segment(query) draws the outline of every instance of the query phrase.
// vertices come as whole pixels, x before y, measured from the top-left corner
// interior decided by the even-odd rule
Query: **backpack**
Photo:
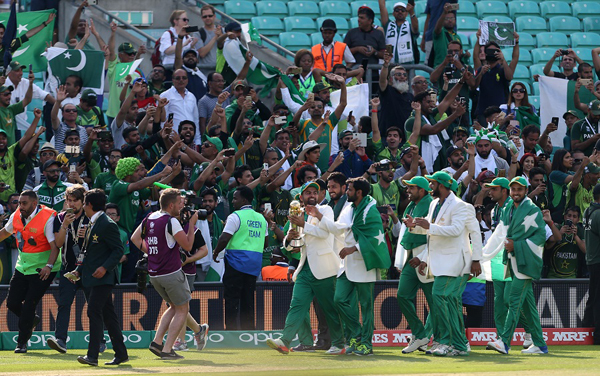
[[[153,66],[161,63],[161,56],[160,49],[161,43],[161,38],[158,38],[155,44],[154,51],[152,55],[151,56],[151,62]],[[171,30],[167,30],[171,38],[172,45],[175,41],[175,37]]]

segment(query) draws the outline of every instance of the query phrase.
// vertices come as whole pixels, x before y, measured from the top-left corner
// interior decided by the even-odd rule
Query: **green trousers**
[[[510,281],[493,281],[494,293],[494,318],[498,335],[504,332],[506,319],[508,313],[512,280]],[[531,328],[521,309],[519,317],[519,323],[527,333],[531,333]]]
[[[374,282],[364,282],[362,283],[349,281],[344,273],[337,279],[335,291],[334,302],[338,309],[350,338],[354,338],[363,345],[370,349],[372,348],[372,339],[374,328],[374,298],[373,294],[374,286]],[[358,311],[356,304],[352,304],[355,295],[358,297],[358,301],[360,305],[362,317],[362,327],[361,325]]]
[[[411,266],[407,261],[402,270],[400,277],[397,295],[397,299],[400,310],[406,319],[413,335],[418,339],[427,338],[431,337],[432,331],[432,325],[425,326],[418,316],[416,311],[415,300],[419,288],[422,289],[430,308],[429,316],[432,316],[431,312],[431,308],[433,304],[432,295],[432,291],[433,283],[423,283],[419,280],[416,269]],[[428,316],[428,322],[431,322]]]
[[[515,276],[511,268],[512,280],[510,284],[509,301],[509,306],[503,330],[500,334],[500,338],[507,344],[510,345],[515,330],[520,318],[527,332],[531,334],[534,345],[539,346],[546,346],[543,335],[536,303],[533,292],[532,283],[532,279],[520,279]]]
[[[464,323],[463,330],[461,334],[462,308],[459,312],[458,305],[458,298],[462,277],[436,276],[433,285],[432,291],[434,306],[433,312],[437,317],[434,323],[438,328],[440,335],[437,341],[442,344],[454,346],[457,350],[466,351],[466,342],[463,338],[467,339],[464,334]]]
[[[336,290],[336,279],[334,276],[320,280],[315,278],[310,268],[307,260],[302,269],[298,274],[293,290],[292,300],[286,318],[283,334],[281,339],[288,348],[297,333],[301,344],[312,346],[313,342],[309,311],[314,296],[322,308],[325,314],[333,345],[339,347],[343,347],[345,343],[339,314],[334,303],[334,294]]]
[[[461,336],[459,341],[460,341],[466,344],[468,343],[468,338],[467,340],[466,333],[464,323],[463,307],[462,300],[462,296],[465,290],[467,283],[469,279],[469,274],[465,274],[460,277],[458,277],[459,281],[459,285],[457,291],[457,302],[458,306],[457,307],[459,315],[459,320],[460,332]]]

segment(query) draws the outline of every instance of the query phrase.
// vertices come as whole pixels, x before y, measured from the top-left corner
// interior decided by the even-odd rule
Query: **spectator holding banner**
[[[390,45],[393,47],[392,60],[393,64],[418,64],[420,60],[420,53],[416,41],[419,34],[419,29],[418,20],[414,10],[414,5],[410,3],[398,2],[393,5],[393,20],[389,20],[389,14],[384,0],[379,0],[379,6],[381,14],[381,19],[384,29],[386,45]],[[406,18],[408,14],[410,21]]]

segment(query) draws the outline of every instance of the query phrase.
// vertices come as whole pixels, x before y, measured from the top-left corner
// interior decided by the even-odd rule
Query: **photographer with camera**
[[[148,254],[148,272],[150,276],[150,281],[162,298],[169,304],[169,308],[162,315],[155,337],[149,348],[151,352],[165,360],[176,359],[183,359],[173,349],[174,343],[186,321],[189,310],[189,302],[191,298],[191,292],[182,265],[180,247],[189,252],[193,248],[195,228],[199,213],[195,212],[189,219],[187,234],[183,229],[180,223],[176,218],[184,207],[184,200],[178,189],[169,188],[162,191],[159,200],[161,210],[148,215],[133,233],[131,240],[136,247]],[[168,335],[164,346],[162,341],[168,329]]]
[[[593,70],[591,66],[583,61],[571,48],[566,49],[558,49],[551,57],[544,67],[543,72],[545,76],[558,78],[576,81],[580,78],[585,79],[593,79]],[[564,71],[560,72],[552,71],[553,65],[557,58],[561,59],[559,66]],[[578,63],[579,65],[578,72],[574,71],[574,70]]]

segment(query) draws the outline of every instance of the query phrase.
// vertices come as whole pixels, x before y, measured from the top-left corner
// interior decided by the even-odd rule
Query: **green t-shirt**
[[[104,190],[105,194],[109,196],[113,186],[118,180],[115,174],[110,172],[103,172],[97,176],[94,182],[93,188],[98,188]]]
[[[582,142],[594,137],[597,132],[598,134],[598,124],[594,124],[590,122],[587,117],[574,123],[571,129],[571,140],[578,140]],[[587,149],[582,150],[586,156],[591,156],[594,150],[594,142]]]
[[[278,241],[277,237],[274,231],[269,228],[268,231],[268,245],[263,252],[262,267],[269,266],[271,263],[271,256],[273,252],[281,248],[282,243]]]
[[[572,192],[570,189],[572,182],[569,182],[567,186],[567,197],[566,201],[567,203],[567,207],[574,205],[580,208],[581,212],[585,212],[585,211],[590,205],[594,200],[593,195],[593,191],[594,185],[589,190],[585,189],[581,181],[579,185],[574,197],[574,203],[571,202],[572,198]]]
[[[580,250],[576,243],[574,235],[563,235],[562,239],[548,252],[547,258],[549,267],[548,272],[548,278],[577,278],[578,261]],[[584,239],[584,231],[581,225],[577,225],[577,235],[580,239]],[[560,229],[562,225],[556,226]]]
[[[447,54],[448,47],[448,43],[453,40],[460,41],[460,37],[457,33],[449,31],[443,27],[439,34],[433,33],[433,52],[435,53],[433,67],[437,67],[438,65],[442,64]]]
[[[125,79],[126,75],[119,81],[116,80],[116,67],[119,62],[117,58],[108,64],[107,82],[109,82],[109,95],[108,108],[106,114],[108,117],[115,118],[119,111],[121,104],[119,99],[121,91],[125,85],[128,85]],[[138,73],[136,71],[130,75],[132,79],[132,83],[136,78],[140,77]],[[127,93],[129,93],[129,88]]]
[[[0,157],[0,182],[4,182],[6,185],[10,185],[10,188],[0,193],[0,199],[6,202],[11,194],[16,192],[16,185],[15,176],[17,168],[17,160],[15,156],[15,151],[18,145],[19,144],[15,143],[10,146],[6,152],[4,157]]]
[[[7,134],[7,145],[12,145],[16,142],[15,129],[16,125],[16,121],[15,116],[23,112],[24,112],[24,107],[22,101],[11,105],[7,107],[0,107],[0,129],[4,130]]]
[[[265,186],[262,192],[261,197],[261,201],[271,203],[272,210],[274,214],[274,220],[276,224],[280,226],[284,226],[288,222],[289,206],[293,198],[290,191],[282,189],[268,193]]]
[[[398,216],[398,210],[402,201],[402,197],[406,189],[407,188],[403,187],[399,180],[393,180],[387,189],[384,189],[379,183],[371,184],[372,197],[376,200],[377,206],[390,205],[395,205],[396,208],[395,211]]]
[[[113,203],[118,205],[120,209],[120,218],[119,225],[128,233],[133,233],[137,213],[140,207],[141,201],[147,199],[151,193],[149,188],[145,188],[139,191],[134,191],[128,194],[127,189],[130,183],[118,179],[113,185],[109,197],[108,202]]]
[[[321,154],[317,165],[321,171],[321,173],[325,173],[329,166],[329,160],[331,153],[332,133],[339,120],[333,112],[329,118],[328,125],[321,135],[316,141],[320,144],[324,142],[327,146],[321,150]],[[306,120],[301,120],[299,126],[299,130],[300,142],[303,143],[307,142],[309,137],[317,127],[310,119]]]
[[[129,246],[129,237],[127,233],[120,226],[119,228],[120,238],[124,248],[124,255],[128,255],[130,253]],[[119,263],[117,267],[118,271],[118,279],[120,283],[121,281],[122,269],[122,263]]]
[[[95,106],[96,112],[92,109],[88,111],[84,111],[81,107],[77,106],[78,116],[76,120],[76,124],[83,127],[89,127],[94,126],[100,124],[100,120],[97,115],[97,113],[101,114],[101,111],[99,107]]]

